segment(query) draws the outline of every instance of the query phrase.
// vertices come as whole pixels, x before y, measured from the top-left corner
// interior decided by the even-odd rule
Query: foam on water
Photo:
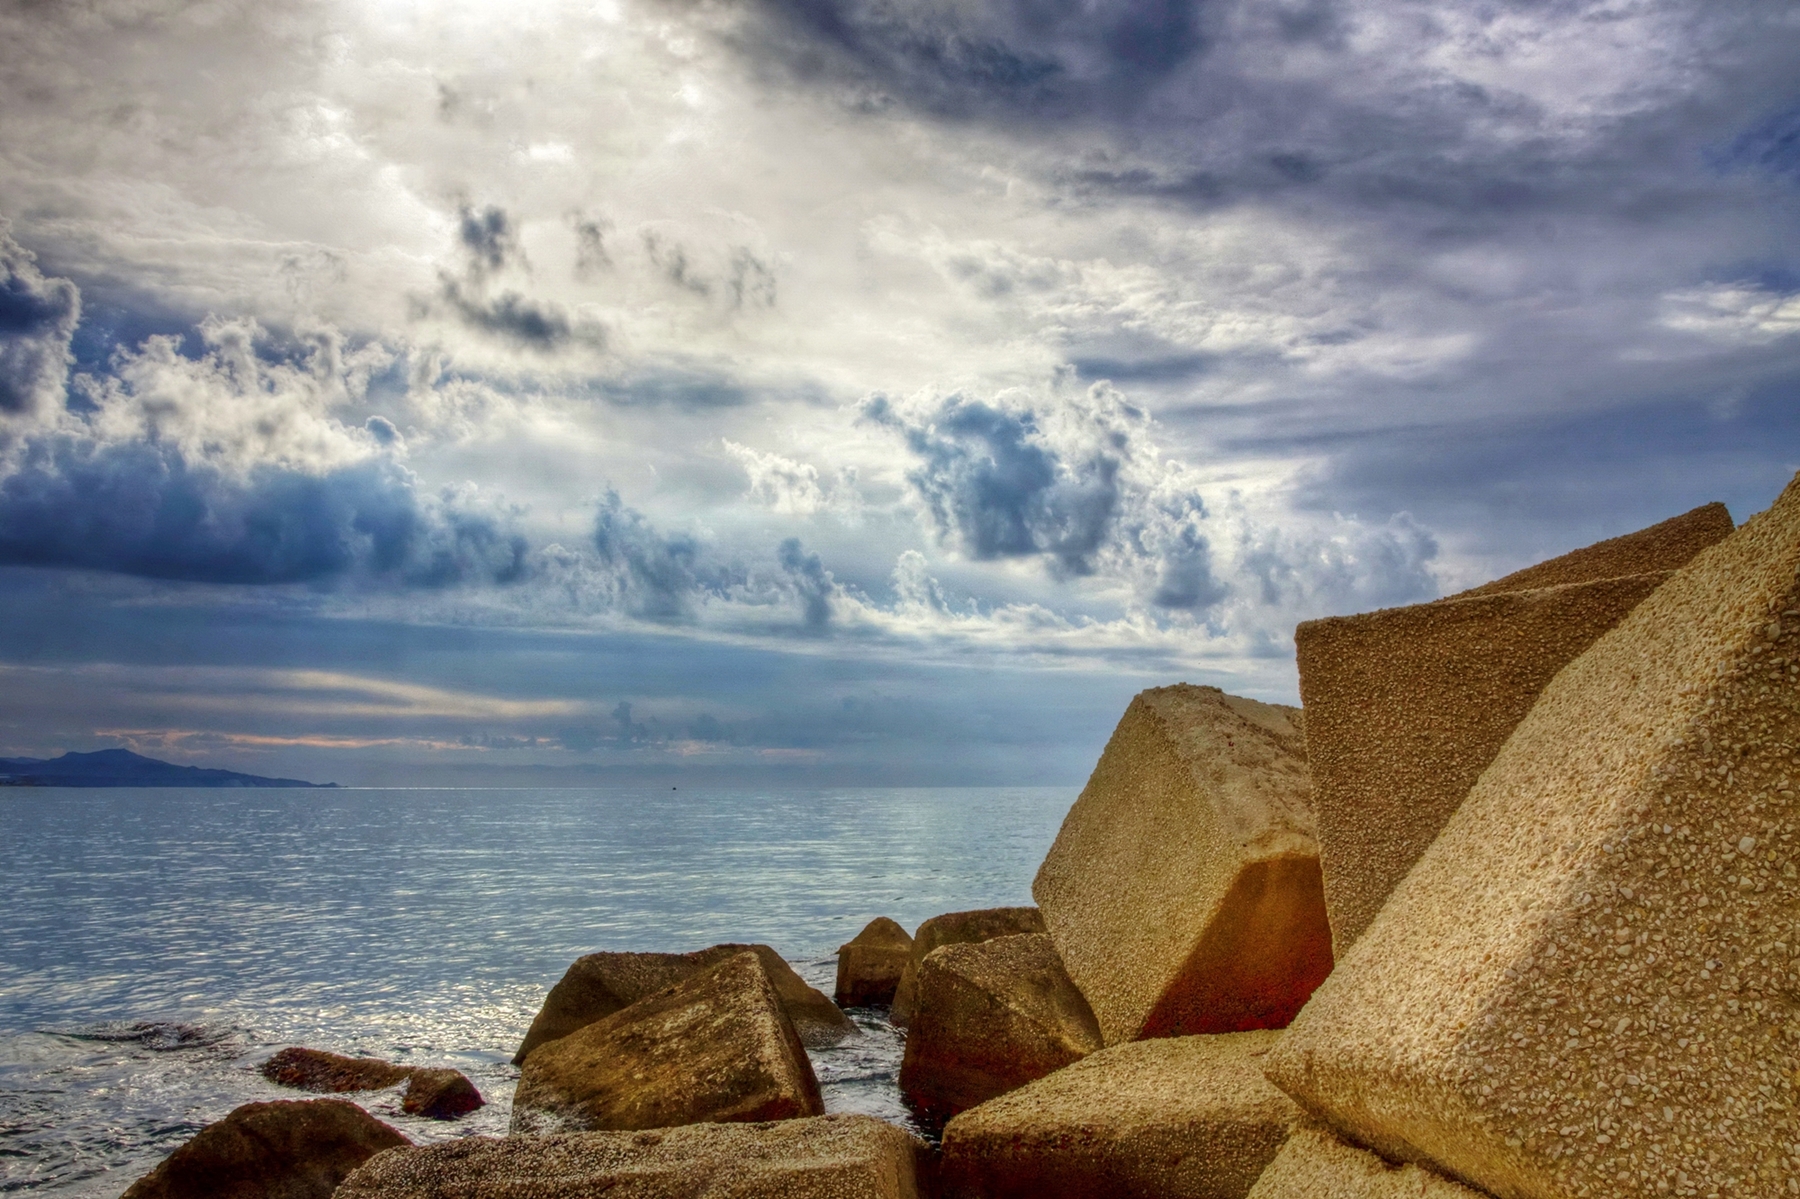
[[[786,792],[634,789],[578,791],[461,791],[11,790],[0,794],[0,874],[7,888],[0,939],[0,1192],[111,1197],[200,1128],[245,1101],[300,1097],[263,1080],[256,1067],[289,1043],[464,1070],[491,1103],[448,1124],[402,1115],[398,1088],[354,1098],[417,1141],[505,1132],[517,1071],[508,1060],[547,990],[575,956],[600,949],[685,950],[723,941],[767,941],[811,982],[830,993],[835,948],[878,914],[911,927],[941,911],[1029,902],[1029,883],[1074,792],[1070,789],[875,789]],[[906,1121],[894,1084],[902,1041],[877,1012],[852,1012],[863,1035],[812,1055],[829,1108]]]

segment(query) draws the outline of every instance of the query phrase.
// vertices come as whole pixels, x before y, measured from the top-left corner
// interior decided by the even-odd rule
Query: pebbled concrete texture
[[[1228,695],[1216,688],[1179,684],[1146,690],[1131,702],[1036,876],[1032,890],[1067,970],[1089,1000],[1108,1046],[1146,1037],[1237,1031],[1285,1026],[1331,967],[1301,713],[1296,709]]]
[[[1242,1199],[1280,1148],[1299,1110],[1264,1078],[1260,1060],[1280,1034],[1260,1031],[1139,1041],[1105,1049],[1025,1087],[971,1109],[950,1122],[944,1132],[942,1177],[946,1199],[1086,1199],[1097,1196],[1173,1199]]]
[[[1393,1164],[1375,1154],[1341,1140],[1328,1129],[1304,1121],[1293,1129],[1280,1151],[1249,1192],[1248,1199],[1484,1199],[1484,1194],[1413,1163]]]
[[[1315,1117],[1390,1158],[1422,1162],[1504,1199],[1785,1194],[1800,1168],[1793,996],[1800,991],[1800,811],[1795,801],[1800,730],[1800,478],[1770,508],[1698,556],[1554,678],[1427,851],[1265,1062],[1269,1076]]]

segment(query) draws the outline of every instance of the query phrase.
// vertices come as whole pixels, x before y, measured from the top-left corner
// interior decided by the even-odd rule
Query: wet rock
[[[1300,624],[1295,635],[1325,897],[1336,956],[1347,951],[1441,828],[1553,676],[1615,625],[1694,554],[1731,532],[1730,517],[1720,505],[1710,505],[1641,532],[1580,550],[1443,601]]]
[[[834,998],[836,1004],[845,1007],[890,1004],[911,953],[913,940],[898,923],[886,917],[878,917],[863,928],[856,937],[839,948]]]
[[[516,1133],[649,1129],[701,1122],[757,1122],[823,1114],[823,1106],[809,1060],[759,955],[747,950],[561,1038],[538,1047],[527,1057],[514,1100],[512,1129]]]
[[[608,952],[587,955],[577,960],[550,992],[512,1061],[519,1066],[536,1047],[564,1036],[744,951],[757,953],[805,1044],[827,1046],[855,1033],[854,1023],[820,992],[806,984],[776,952],[767,945],[722,944],[691,953],[642,953]]]
[[[1299,1110],[1264,1078],[1260,1059],[1280,1033],[1260,1031],[1149,1040],[1106,1048],[1047,1077],[960,1114],[944,1128],[942,1173],[948,1199],[1088,1199],[1095,1196],[1154,1196],[1158,1199],[1242,1199],[1280,1148]]]
[[[469,1078],[454,1069],[402,1066],[377,1059],[349,1057],[315,1049],[292,1047],[277,1052],[261,1068],[264,1077],[277,1084],[313,1092],[342,1093],[384,1089],[406,1081],[401,1110],[407,1113],[439,1119],[451,1118],[480,1108],[486,1102]]]
[[[899,1081],[904,1099],[928,1122],[935,1123],[1067,1066],[1101,1047],[1099,1031],[1090,1008],[1067,975],[1048,935],[1024,934],[941,947],[927,956],[919,975],[917,1007],[906,1040]]]
[[[1695,558],[1552,680],[1447,824],[1266,1061],[1266,1073],[1314,1116],[1391,1160],[1414,1160],[1510,1199],[1720,1193],[1771,1195],[1786,1187],[1800,1116],[1791,1101],[1793,1052],[1787,1022],[1797,970],[1800,881],[1795,855],[1800,719],[1800,478],[1768,510]]]
[[[1300,711],[1229,695],[1215,688],[1181,684],[1143,691],[1128,707],[1033,882],[1033,893],[1070,974],[1090,1002],[1109,1046],[1140,1038],[1284,1027],[1331,968],[1332,961],[1310,801],[1311,787]]]
[[[868,1116],[836,1115],[758,1124],[702,1124],[640,1132],[603,1132],[500,1139],[474,1137],[380,1155],[351,1177],[337,1193],[338,1199],[516,1199],[553,1195],[561,1199],[831,1199],[917,1199],[919,1166],[926,1146],[903,1130]]]
[[[202,1130],[124,1192],[123,1199],[329,1199],[346,1177],[372,1156],[386,1149],[410,1145],[409,1139],[355,1105],[340,1099],[247,1103]]]
[[[1416,1164],[1392,1164],[1375,1154],[1344,1142],[1327,1129],[1304,1121],[1292,1131],[1281,1150],[1250,1191],[1247,1199],[1487,1199],[1486,1195]]]
[[[912,948],[891,1004],[890,1019],[898,1026],[905,1027],[911,1020],[920,968],[925,957],[932,951],[945,945],[977,943],[1001,936],[1044,933],[1046,929],[1040,911],[1034,907],[1008,907],[947,913],[927,919],[914,933]]]

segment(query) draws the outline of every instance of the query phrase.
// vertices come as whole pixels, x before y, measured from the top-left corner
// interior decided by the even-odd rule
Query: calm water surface
[[[594,790],[0,790],[0,1192],[112,1197],[195,1131],[244,1101],[297,1096],[263,1081],[255,1068],[280,1046],[296,1044],[465,1070],[491,1103],[475,1115],[444,1124],[401,1116],[397,1090],[358,1099],[416,1140],[505,1131],[516,1070],[507,1062],[547,990],[576,956],[597,950],[688,950],[723,941],[769,942],[829,994],[836,947],[877,914],[911,927],[937,912],[1029,902],[1029,882],[1074,794],[1073,789],[883,789],[792,791],[639,788]],[[874,1013],[857,1013],[863,1036],[813,1056],[830,1111],[863,1111],[904,1122],[894,1085],[900,1043]]]

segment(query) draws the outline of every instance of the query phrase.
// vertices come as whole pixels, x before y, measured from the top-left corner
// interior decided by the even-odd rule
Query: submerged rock
[[[551,990],[512,1061],[519,1066],[536,1047],[564,1036],[745,951],[757,953],[804,1044],[830,1045],[855,1033],[855,1025],[827,997],[807,984],[770,946],[726,943],[689,953],[605,952],[580,957]]]
[[[878,917],[865,926],[854,939],[839,948],[834,998],[838,1005],[845,1007],[891,1004],[912,949],[913,940],[898,923],[887,917]]]
[[[500,1139],[475,1137],[382,1154],[351,1176],[337,1192],[337,1199],[520,1199],[555,1196],[559,1199],[841,1199],[917,1199],[924,1144],[901,1129],[866,1115],[838,1115],[755,1124],[701,1124],[639,1132],[586,1133]]]
[[[823,1114],[822,1100],[807,1055],[757,953],[746,951],[561,1038],[538,1047],[527,1057],[514,1099],[512,1128],[515,1133],[649,1129],[702,1122],[757,1122]]]
[[[1090,1003],[1109,1046],[1141,1038],[1285,1027],[1333,966],[1313,820],[1305,734],[1299,710],[1226,694],[1216,688],[1179,684],[1143,691],[1128,707],[1033,881],[1033,893],[1067,969]]]
[[[1048,935],[1026,934],[945,946],[927,956],[919,976],[917,1008],[906,1040],[899,1080],[904,1099],[929,1122],[941,1122],[965,1110],[1063,1068],[1103,1045],[1092,1012],[1066,973]]]
[[[238,1107],[221,1120],[209,1125],[123,1193],[122,1199],[330,1199],[342,1181],[367,1160],[383,1150],[411,1145],[406,1137],[353,1104],[340,1100],[254,1102]]]
[[[972,944],[1003,936],[1042,933],[1046,931],[1042,915],[1036,907],[1006,907],[947,913],[927,919],[915,932],[910,954],[892,1001],[890,1018],[897,1026],[904,1027],[911,1021],[920,968],[926,956],[934,950],[950,944]]]
[[[1263,1077],[1260,1059],[1280,1033],[1260,1031],[1150,1040],[1106,1048],[1058,1072],[964,1112],[948,1123],[943,1140],[944,1193],[950,1199],[1085,1199],[1102,1196],[1154,1196],[1158,1199],[1241,1199],[1277,1153],[1299,1113],[1294,1104]]]
[[[260,1069],[264,1077],[277,1084],[313,1092],[342,1093],[384,1089],[404,1081],[408,1084],[401,1103],[403,1112],[439,1119],[451,1118],[484,1107],[485,1101],[468,1077],[455,1069],[403,1066],[371,1058],[355,1058],[303,1047],[289,1047],[272,1056]]]

